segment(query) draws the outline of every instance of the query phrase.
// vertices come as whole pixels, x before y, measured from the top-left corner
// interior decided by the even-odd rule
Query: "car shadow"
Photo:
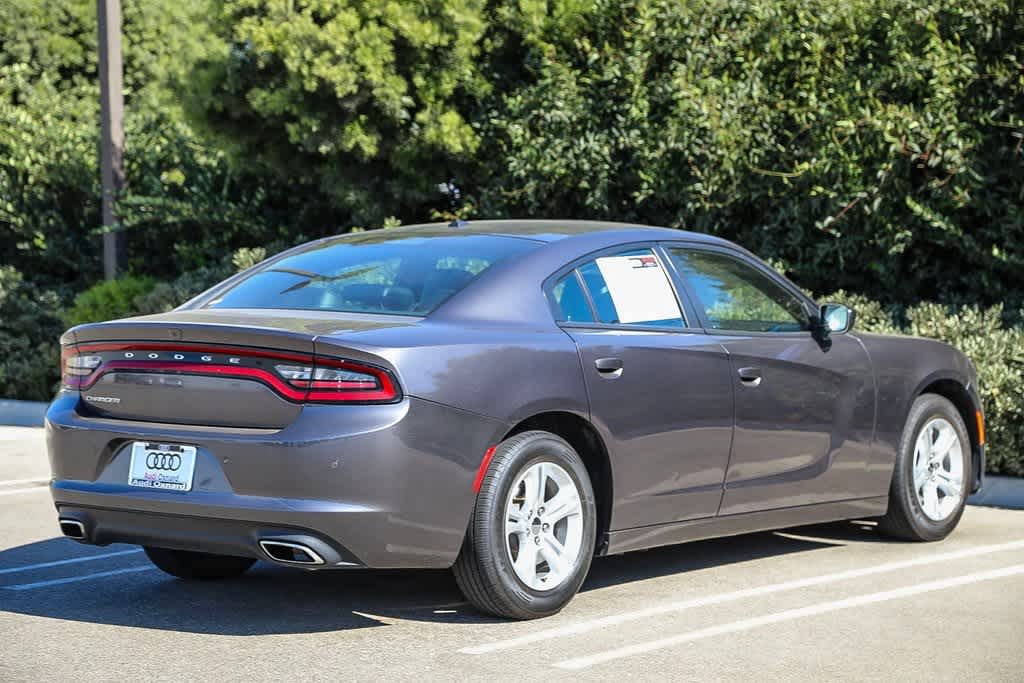
[[[86,547],[60,537],[0,551],[0,611],[89,623],[130,626],[205,634],[252,635],[328,632],[385,626],[391,619],[479,624],[503,621],[474,611],[463,599],[449,570],[347,570],[312,572],[258,563],[245,576],[231,581],[189,582],[176,580],[150,567],[144,555],[130,546]],[[709,540],[595,559],[582,591],[590,591],[633,582],[777,556],[810,552],[855,541],[886,542],[869,526],[839,523]],[[36,565],[91,555],[105,555],[94,560],[41,567]],[[55,583],[68,578],[81,580]]]

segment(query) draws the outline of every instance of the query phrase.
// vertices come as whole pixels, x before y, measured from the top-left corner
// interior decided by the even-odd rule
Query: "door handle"
[[[756,387],[759,386],[762,380],[762,374],[760,368],[756,367],[745,367],[739,368],[738,372],[741,382],[744,386]]]
[[[614,378],[621,376],[623,369],[623,363],[622,359],[613,357],[601,358],[595,360],[595,366],[598,371],[603,377]]]

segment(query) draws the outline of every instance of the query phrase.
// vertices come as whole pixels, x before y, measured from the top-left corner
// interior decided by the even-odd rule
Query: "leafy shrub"
[[[1008,0],[723,0],[551,0],[545,3],[498,2],[487,34],[492,90],[473,121],[480,133],[478,184],[471,190],[486,216],[582,217],[615,219],[696,229],[736,240],[759,255],[783,260],[798,282],[816,291],[842,288],[906,306],[926,300],[987,305],[1024,302],[1024,78],[1024,3]]]
[[[243,248],[236,251],[232,257],[232,263],[239,272],[247,269],[258,264],[267,258],[267,250],[263,247],[256,247],[254,248]]]
[[[329,0],[313,3],[269,2],[254,0],[216,2],[220,10],[215,37],[224,47],[198,66],[191,91],[191,109],[205,128],[220,136],[225,148],[236,150],[240,162],[307,194],[306,204],[322,206],[335,215],[359,223],[379,224],[389,214],[418,212],[425,217],[424,205],[438,198],[436,186],[455,166],[469,159],[479,140],[467,119],[470,100],[488,87],[479,67],[485,18],[482,0],[401,0],[385,3],[374,0]]]
[[[230,267],[222,266],[200,268],[183,274],[171,282],[159,283],[147,294],[136,300],[138,314],[149,314],[166,312],[182,304],[231,275],[234,271]]]
[[[266,247],[242,248],[237,250],[218,265],[201,267],[183,274],[172,281],[157,284],[152,291],[136,300],[137,312],[143,314],[166,312],[182,304],[237,272],[247,269],[259,263],[271,255],[284,249],[284,245],[278,241]]]
[[[210,37],[206,18],[213,15],[209,0],[191,0],[185,3],[124,3],[126,186],[119,199],[118,212],[126,248],[128,272],[171,280],[181,274],[217,263],[237,248],[292,239],[306,226],[327,235],[338,227],[320,214],[292,183],[270,183],[249,168],[229,168],[227,150],[204,141],[194,127],[183,119],[180,88],[200,58],[219,44]],[[85,0],[13,0],[0,4],[0,24],[5,30],[0,46],[0,263],[17,264],[22,273],[43,289],[57,291],[64,304],[102,276],[100,196],[98,160],[98,84],[96,79],[95,4]]]
[[[75,297],[73,305],[66,315],[66,323],[71,326],[86,323],[106,321],[127,317],[136,313],[139,309],[137,301],[151,292],[156,284],[152,278],[126,276],[110,281],[103,281],[91,287]]]
[[[882,334],[899,334],[901,331],[897,321],[900,317],[900,307],[893,306],[887,307],[862,295],[850,294],[842,289],[832,294],[818,299],[823,303],[830,302],[845,304],[856,312],[855,328]]]
[[[58,315],[59,301],[55,293],[41,290],[26,281],[14,267],[0,265],[0,397],[12,397],[27,400],[49,401],[52,397],[59,379],[60,352],[58,339],[65,326]]]

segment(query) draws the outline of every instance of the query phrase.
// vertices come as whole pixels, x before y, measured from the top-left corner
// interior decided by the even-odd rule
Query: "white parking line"
[[[752,629],[763,626],[911,596],[923,593],[937,591],[964,585],[1024,574],[1024,563],[1003,568],[940,580],[803,607],[765,615],[684,633],[660,639],[557,662],[553,665],[562,669],[578,670],[614,660],[646,653],[705,638]]]
[[[85,562],[138,553],[142,552],[142,548],[134,549],[100,554],[50,561],[29,565],[6,568],[0,568],[0,575],[27,571],[75,563]]]
[[[8,489],[0,489],[0,496],[28,493],[32,492],[49,491],[49,487],[45,486],[35,486],[30,488]]]
[[[28,590],[88,580],[122,574],[154,570],[154,566],[138,566],[101,572],[36,582],[3,586],[2,589],[19,591]]]
[[[4,487],[24,485],[44,485],[50,482],[50,478],[32,478],[30,479],[4,480],[0,480],[0,487]]]
[[[1000,544],[981,546],[856,569],[805,578],[725,593],[706,596],[603,617],[552,628],[509,639],[460,649],[460,653],[477,655],[515,648],[528,644],[554,638],[578,634],[662,614],[677,612],[807,587],[816,586],[924,565],[973,557],[1004,551],[1024,548],[1024,539]]]
[[[0,429],[0,442],[32,441],[41,440],[45,437],[45,431],[40,429],[10,428]],[[14,430],[25,429],[25,431],[16,431]]]

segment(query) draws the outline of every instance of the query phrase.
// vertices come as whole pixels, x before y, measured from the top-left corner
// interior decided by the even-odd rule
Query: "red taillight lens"
[[[274,369],[292,385],[300,388],[339,389],[378,389],[380,384],[374,375],[366,372],[357,372],[350,370],[307,366],[285,365],[276,365]]]
[[[399,397],[394,383],[385,371],[346,360],[317,358],[313,366],[307,365],[279,364],[274,369],[292,386],[307,390],[306,401],[320,403],[345,402],[386,402],[395,400]]]
[[[62,381],[65,386],[76,387],[82,384],[84,380],[99,368],[103,361],[102,356],[87,354],[79,354],[69,347],[62,351]]]

